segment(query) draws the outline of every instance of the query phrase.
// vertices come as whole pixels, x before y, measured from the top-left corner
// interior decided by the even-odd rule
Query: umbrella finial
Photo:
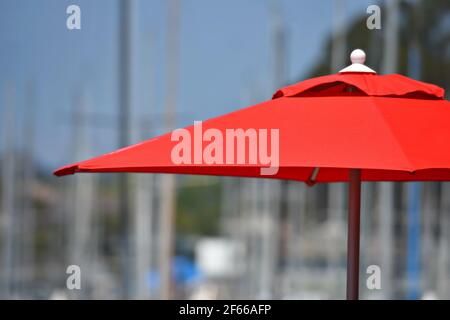
[[[350,59],[352,63],[353,64],[341,70],[340,73],[350,73],[348,72],[357,73],[376,73],[375,71],[365,65],[364,64],[366,59],[366,55],[364,51],[360,49],[354,49],[350,55]]]
[[[364,51],[360,49],[357,49],[353,50],[350,56],[350,57],[352,64],[358,63],[360,64],[364,64],[366,59],[366,55]]]

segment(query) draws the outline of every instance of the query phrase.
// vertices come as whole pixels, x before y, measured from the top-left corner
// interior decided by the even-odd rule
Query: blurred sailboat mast
[[[156,178],[155,175],[143,174],[136,175],[134,192],[135,194],[134,221],[134,251],[135,259],[134,282],[134,295],[136,299],[146,299],[150,298],[150,292],[147,279],[147,275],[151,268],[152,256],[153,236],[154,212],[154,187]],[[149,137],[151,133],[151,119],[144,118],[142,122],[137,125],[137,130],[133,130],[139,135],[138,140],[143,140]],[[148,86],[151,98],[153,96],[154,89],[153,76],[153,61],[150,56],[150,66],[148,73],[150,80]],[[149,43],[150,53],[153,49],[153,38],[149,36]],[[153,107],[153,99],[149,99],[149,109]]]
[[[333,6],[332,19],[333,30],[331,48],[331,69],[330,71],[332,74],[337,72],[346,66],[347,53],[346,24],[346,0],[333,0]],[[345,192],[345,184],[341,183],[327,185],[328,189],[327,222],[332,229],[333,230],[341,225],[344,218]],[[335,278],[333,275],[339,265],[340,258],[338,249],[330,243],[329,249],[327,252],[327,267],[331,279]],[[337,235],[338,231],[331,234]],[[337,292],[339,288],[334,287]]]
[[[161,277],[160,297],[163,299],[171,299],[173,287],[172,278],[172,259],[174,252],[174,231],[176,203],[175,175],[162,175],[160,229],[159,227],[160,237],[159,270]],[[168,5],[166,51],[166,74],[165,117],[165,125],[168,130],[173,130],[176,124],[175,119],[177,91],[179,48],[180,0],[169,0]]]
[[[27,90],[27,96],[25,109],[24,144],[23,179],[22,190],[23,212],[23,228],[22,230],[24,239],[22,256],[24,267],[23,276],[24,285],[34,282],[35,262],[35,236],[36,228],[35,213],[33,199],[33,189],[35,182],[34,154],[35,142],[36,103],[36,99],[34,83],[29,83]],[[27,288],[23,287],[24,291]]]
[[[408,199],[407,218],[407,253],[406,298],[411,299],[419,299],[421,294],[421,253],[427,256],[431,253],[421,250],[421,235],[422,183],[414,182],[407,186]],[[420,55],[418,34],[414,32],[418,30],[413,29],[413,33],[408,50],[408,72],[410,77],[419,79],[421,75],[421,59]],[[430,218],[434,214],[433,210],[424,210],[425,214],[423,224],[424,230],[429,229],[431,221]],[[431,249],[429,238],[425,235],[423,245],[423,249]],[[430,198],[426,197],[423,203],[430,209]],[[417,19],[420,14],[418,9],[417,8],[413,14]],[[431,260],[426,260],[430,265],[430,269],[433,265]],[[416,1],[415,6],[420,6],[420,1]],[[417,27],[418,20],[414,18]],[[398,2],[396,8],[398,11]]]
[[[385,40],[383,56],[382,67],[382,74],[392,73],[398,71],[398,52],[399,30],[399,24],[400,20],[399,13],[399,0],[388,0],[387,3],[386,14],[387,16],[385,24],[385,30],[384,34]]]
[[[393,253],[394,243],[393,232],[394,222],[393,218],[394,204],[393,191],[394,193],[394,187],[393,183],[386,182],[378,183],[379,189],[379,215],[380,219],[379,228],[379,237],[380,241],[382,280],[383,286],[384,298],[388,299],[392,297],[393,265]],[[398,0],[391,0],[387,2],[386,14],[387,16],[384,29],[384,36],[385,40],[382,64],[382,74],[394,73],[398,71],[398,52],[399,30],[399,5]]]
[[[418,183],[413,183],[410,188],[411,196],[411,202],[415,202],[417,207],[420,209],[420,198],[423,197],[422,216],[422,227],[418,227],[410,226],[409,230],[415,230],[415,234],[408,235],[409,244],[416,242],[415,249],[421,243],[422,247],[419,254],[412,252],[413,248],[408,248],[408,279],[413,283],[409,283],[411,291],[410,294],[412,298],[419,298],[418,294],[423,288],[424,294],[430,294],[434,296],[433,288],[439,289],[439,282],[436,277],[439,267],[439,262],[445,265],[445,253],[441,256],[437,254],[441,248],[437,247],[444,242],[437,243],[435,233],[438,229],[436,226],[440,203],[438,197],[439,193],[438,182],[431,182],[426,184]],[[408,50],[408,72],[409,76],[415,79],[420,79],[422,75],[422,60],[420,42],[420,31],[423,30],[423,9],[421,0],[416,0],[412,9],[412,14],[414,23]],[[423,271],[423,276],[421,275],[420,264],[428,265]],[[422,229],[424,239],[420,239]],[[438,232],[441,238],[445,233]],[[409,210],[408,217],[412,214]],[[415,221],[420,221],[418,217]]]
[[[288,246],[291,240],[289,230],[290,220],[290,213],[289,209],[292,204],[290,203],[289,192],[292,188],[292,184],[286,180],[279,181],[267,181],[271,193],[271,197],[266,198],[276,204],[271,206],[270,203],[265,204],[271,208],[268,213],[270,217],[269,221],[273,228],[272,234],[267,235],[267,241],[271,241],[275,242],[272,246],[273,253],[274,275],[275,279],[272,285],[272,298],[277,289],[274,283],[280,283],[281,275],[285,275],[285,270],[290,257],[290,251]],[[289,59],[288,54],[288,34],[285,22],[283,21],[283,17],[280,5],[277,6],[273,5],[272,24],[272,28],[274,63],[273,75],[274,83],[274,87],[273,92],[287,84],[287,76]],[[273,240],[269,239],[273,236]]]
[[[438,246],[438,260],[437,262],[438,266],[437,279],[439,279],[437,286],[439,297],[449,297],[450,291],[450,280],[448,274],[450,267],[450,214],[449,216],[450,208],[450,185],[447,181],[446,183],[442,183],[441,188],[440,218],[439,229],[440,236]]]
[[[120,148],[129,145],[130,141],[131,93],[131,86],[132,28],[132,18],[133,0],[120,0],[119,5],[119,89],[118,134],[118,144]],[[119,177],[119,229],[121,245],[120,247],[122,274],[122,285],[124,292],[124,297],[128,298],[130,294],[130,261],[129,228],[130,206],[130,186],[128,174],[120,174]]]
[[[288,222],[288,204],[287,191],[289,186],[287,181],[264,180],[257,183],[258,188],[256,191],[260,196],[252,200],[261,203],[255,208],[260,208],[261,222],[261,268],[259,284],[259,298],[264,298],[269,299],[274,297],[277,282],[276,279],[281,273],[279,272],[284,265],[284,262],[288,253],[285,240],[285,228]],[[287,52],[286,47],[287,36],[285,26],[283,22],[279,4],[273,1],[269,3],[269,20],[272,67],[272,77],[273,81],[272,88],[273,93],[278,88],[285,85],[286,79]]]
[[[71,228],[69,264],[79,265],[82,271],[89,270],[89,272],[84,272],[84,290],[81,291],[75,290],[71,292],[75,298],[79,298],[81,294],[88,292],[91,285],[92,275],[94,274],[92,262],[95,248],[92,244],[94,238],[92,230],[93,221],[94,175],[77,175],[72,186],[73,190],[73,204],[71,212]],[[84,95],[80,92],[74,97],[73,112],[73,135],[72,140],[75,146],[74,153],[74,159],[82,159],[89,156],[89,139],[87,133],[87,104]]]
[[[331,73],[335,73],[340,70],[346,66],[347,52],[346,29],[346,0],[333,0],[332,22],[333,28],[332,42],[331,53]]]
[[[4,151],[2,177],[2,217],[1,224],[3,237],[2,241],[3,247],[3,268],[2,273],[3,277],[2,282],[4,298],[10,298],[14,291],[15,274],[14,257],[15,233],[16,186],[16,178],[15,174],[16,170],[15,143],[15,121],[16,121],[14,104],[13,100],[14,96],[14,88],[10,85],[6,89],[6,97],[4,105],[5,110],[3,127],[4,129],[3,135]]]
[[[134,226],[134,250],[135,256],[134,285],[134,299],[146,299],[150,298],[150,293],[147,279],[147,275],[151,267],[151,261],[153,230],[153,214],[154,182],[155,178],[153,175],[139,174],[135,178],[136,187],[134,188],[135,192],[135,202],[136,204],[134,209],[135,213]]]

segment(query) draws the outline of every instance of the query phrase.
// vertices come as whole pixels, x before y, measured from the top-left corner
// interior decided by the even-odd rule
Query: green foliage
[[[209,177],[198,177],[190,176],[183,179],[184,183],[178,188],[177,211],[176,221],[177,231],[182,234],[192,234],[208,236],[216,235],[219,231],[219,222],[222,201],[221,196],[221,188],[220,179]]]

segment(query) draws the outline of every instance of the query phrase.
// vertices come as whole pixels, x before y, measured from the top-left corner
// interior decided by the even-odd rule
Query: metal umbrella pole
[[[347,255],[347,300],[358,300],[359,294],[359,262],[360,240],[360,209],[361,187],[361,170],[357,169],[351,169],[349,175],[349,191],[348,214]]]

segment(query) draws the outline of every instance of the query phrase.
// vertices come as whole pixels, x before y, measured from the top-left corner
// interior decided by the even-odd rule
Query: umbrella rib
[[[310,177],[308,179],[307,184],[312,185],[315,183],[318,175],[319,171],[320,168],[318,167],[314,167],[312,171]]]

